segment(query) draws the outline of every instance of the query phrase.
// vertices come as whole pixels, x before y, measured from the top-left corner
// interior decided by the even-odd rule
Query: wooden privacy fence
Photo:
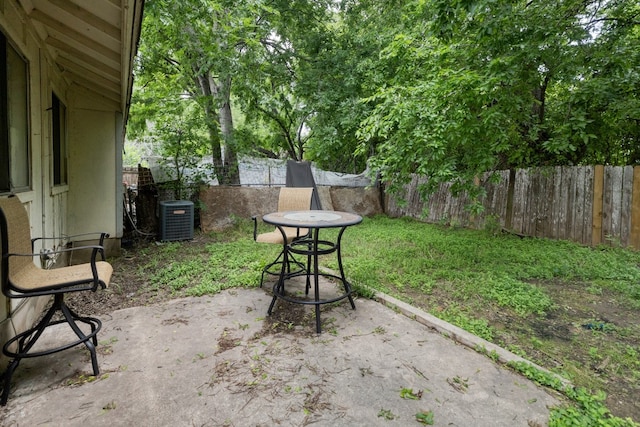
[[[424,202],[420,195],[419,188],[428,179],[415,176],[400,197],[390,197],[387,203],[387,213],[391,216],[409,216],[433,223],[453,223],[482,229],[491,221],[512,232],[528,236],[570,240],[588,245],[608,244],[640,249],[640,166],[617,167],[597,165],[592,166],[536,168],[497,172],[498,181],[481,183],[487,194],[481,201],[485,211],[474,217],[465,207],[470,203],[467,196],[452,197],[449,191],[450,184],[444,184]],[[402,204],[397,200],[406,200]]]
[[[123,184],[126,184],[127,187],[137,187],[138,183],[138,176],[139,174],[138,167],[123,167]]]

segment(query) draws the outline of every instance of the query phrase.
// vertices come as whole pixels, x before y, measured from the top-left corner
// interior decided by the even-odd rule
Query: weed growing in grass
[[[188,260],[190,261],[178,262],[172,262],[162,268],[152,277],[151,282],[156,286],[166,286],[175,291],[190,286],[194,278],[204,271],[201,263],[197,260]]]
[[[488,299],[493,300],[500,306],[512,308],[519,315],[524,316],[531,314],[543,315],[554,305],[548,295],[541,289],[533,285],[528,284],[508,276],[496,277],[492,275],[485,275],[480,281],[478,292]]]
[[[481,319],[475,319],[470,317],[457,308],[452,306],[440,313],[440,317],[444,320],[457,326],[471,333],[488,341],[493,340],[494,332],[485,320]]]
[[[161,248],[160,253],[166,255],[171,255],[175,254],[180,250],[181,246],[182,246],[180,242],[169,242],[161,245]]]
[[[151,278],[151,283],[156,287],[166,287],[174,291],[183,290],[186,295],[197,296],[216,293],[223,289],[248,286],[257,286],[259,282],[260,261],[256,257],[265,246],[260,247],[246,237],[235,241],[214,243],[207,245],[204,252],[189,254],[189,243],[176,243],[168,245],[161,251],[165,256],[168,251],[176,256],[180,255],[181,259],[177,261],[168,261],[167,265],[158,268]],[[148,265],[162,265],[157,260]]]
[[[614,417],[604,403],[606,396],[604,392],[590,393],[584,388],[567,385],[554,375],[540,370],[526,362],[512,362],[507,365],[539,384],[561,392],[571,399],[572,404],[561,407],[552,408],[550,415],[549,426],[554,427],[585,426],[620,427],[638,427],[630,418]]]

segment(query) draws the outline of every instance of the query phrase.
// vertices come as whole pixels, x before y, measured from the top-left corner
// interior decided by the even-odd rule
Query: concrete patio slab
[[[560,403],[554,396],[540,387],[417,320],[402,313],[408,308],[394,310],[374,300],[356,299],[357,310],[352,310],[347,301],[322,307],[323,334],[315,334],[312,307],[278,302],[272,317],[265,317],[271,297],[264,289],[232,289],[214,296],[180,299],[153,306],[124,309],[102,317],[103,327],[99,335],[100,378],[92,379],[88,353],[81,347],[46,357],[23,360],[16,371],[8,404],[0,410],[2,426],[303,426],[363,426],[420,425],[416,420],[417,413],[431,413],[435,426],[546,426],[550,407]],[[66,330],[47,335],[48,340],[61,340]],[[299,324],[290,321],[286,315],[309,320]]]

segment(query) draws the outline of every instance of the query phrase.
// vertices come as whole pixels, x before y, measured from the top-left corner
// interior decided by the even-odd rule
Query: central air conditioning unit
[[[194,205],[192,201],[176,200],[174,201],[162,201],[159,203],[160,207],[160,240],[164,241],[193,240],[194,216]]]

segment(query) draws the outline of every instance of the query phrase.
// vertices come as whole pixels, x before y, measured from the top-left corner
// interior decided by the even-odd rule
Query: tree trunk
[[[199,84],[205,86],[202,93],[209,94],[205,109],[206,115],[212,119],[208,121],[207,119],[212,148],[214,171],[220,184],[240,184],[237,157],[234,146],[233,139],[233,122],[230,101],[231,77],[222,78],[219,82],[213,77],[210,74],[207,78],[203,77],[199,78]]]
[[[225,172],[225,184],[240,184],[238,162],[235,147],[233,122],[230,97],[231,82],[231,78],[227,77],[219,87],[220,107],[219,111],[220,127],[224,143],[223,154],[223,165]]]
[[[197,73],[197,68],[195,65],[193,69],[195,76],[195,82],[201,96],[199,98],[203,108],[210,142],[214,174],[220,184],[223,184],[223,164],[220,135],[219,130],[219,117],[215,107],[214,93],[211,91],[212,86],[215,87],[215,83],[205,75]]]
[[[543,83],[538,87],[533,90],[533,95],[535,99],[532,110],[532,114],[535,119],[537,125],[541,126],[544,124],[545,116],[545,111],[546,91],[548,86],[549,80],[549,75],[547,74],[544,79]],[[548,139],[548,136],[546,132],[542,132],[538,137],[538,143],[542,143]]]

